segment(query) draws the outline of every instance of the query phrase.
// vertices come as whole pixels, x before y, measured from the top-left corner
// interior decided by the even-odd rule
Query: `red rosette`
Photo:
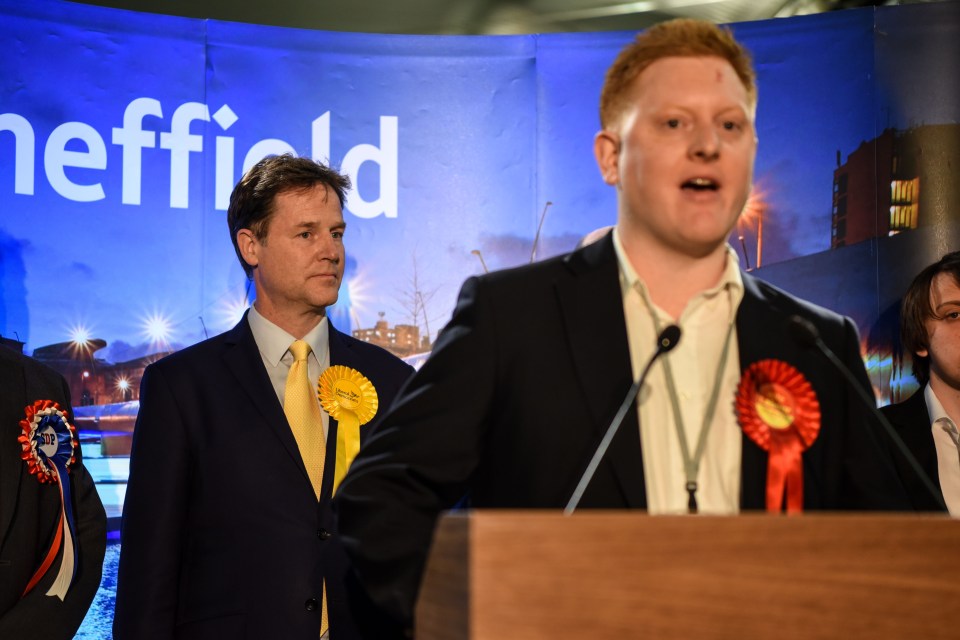
[[[821,417],[819,402],[811,385],[795,367],[780,360],[768,359],[753,363],[744,371],[737,390],[735,406],[740,426],[749,438],[768,454],[766,511],[780,513],[786,497],[786,513],[801,513],[803,508],[803,471],[802,452],[811,446],[819,434]]]

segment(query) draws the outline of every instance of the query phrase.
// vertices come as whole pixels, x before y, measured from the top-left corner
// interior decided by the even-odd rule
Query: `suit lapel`
[[[22,475],[22,461],[19,455],[21,448],[17,438],[20,433],[19,420],[23,418],[25,404],[33,399],[27,399],[23,365],[15,360],[0,354],[0,397],[0,437],[4,438],[0,446],[0,547],[4,539],[13,515]]]
[[[306,483],[306,487],[312,491],[310,479],[300,454],[298,446],[284,414],[282,405],[277,399],[276,394],[268,376],[261,356],[245,315],[240,323],[225,335],[225,347],[223,357],[226,367],[236,379],[240,386],[287,451],[292,461],[300,470]]]
[[[363,373],[362,364],[358,359],[355,352],[344,338],[343,334],[336,330],[328,318],[328,327],[330,358],[330,366],[338,365],[348,367]],[[325,461],[322,495],[329,495],[332,491],[336,461],[336,446],[338,434],[338,421],[331,416],[328,423],[327,446]],[[362,425],[360,429],[361,443],[366,432]]]
[[[754,279],[746,274],[742,274],[744,286],[744,297],[738,310],[736,323],[741,373],[754,362],[773,357],[783,349],[783,335],[775,331],[763,330],[764,327],[776,326],[783,322],[764,299]],[[743,433],[742,439],[741,482],[741,497],[740,506],[742,510],[763,510],[766,506],[766,496],[767,454]]]
[[[573,277],[558,279],[555,288],[564,324],[563,328],[574,360],[576,374],[591,415],[598,443],[632,383],[632,375],[624,316],[618,265],[611,234],[582,250],[570,254],[565,260]],[[613,469],[629,508],[646,508],[646,501],[643,462],[635,402],[624,419],[606,456]]]
[[[936,446],[930,428],[931,423],[924,395],[924,386],[905,402],[886,409],[887,417],[909,450],[935,487],[942,492],[940,485]],[[939,506],[934,503],[921,483],[909,481],[905,483],[916,504]],[[912,479],[916,475],[912,468],[897,455],[896,459],[904,477]]]
[[[935,445],[929,427],[931,423],[928,409],[926,405],[923,387],[909,398],[903,407],[906,419],[898,427],[898,431],[905,443],[924,470],[935,484],[939,487],[939,476]]]
[[[361,373],[375,383],[375,378],[370,371],[364,371],[369,362],[359,354],[351,345],[349,340],[330,323],[328,324],[329,332],[330,364],[349,367]],[[330,432],[336,436],[337,421],[330,418]],[[360,430],[361,441],[364,441],[367,430],[362,426]],[[385,400],[381,397],[377,398],[381,404]],[[387,409],[381,405],[378,411]]]
[[[342,333],[336,330],[332,323],[328,323],[329,335],[330,365],[341,365],[353,368],[363,373],[361,369],[363,365],[362,361],[358,359],[356,353],[350,346]]]

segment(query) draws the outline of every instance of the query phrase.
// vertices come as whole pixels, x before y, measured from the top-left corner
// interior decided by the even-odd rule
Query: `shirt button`
[[[317,529],[317,537],[322,540],[328,540],[333,535],[329,531],[323,528]]]
[[[314,598],[311,598],[306,600],[304,605],[306,610],[311,612],[317,610],[318,606],[318,600]]]

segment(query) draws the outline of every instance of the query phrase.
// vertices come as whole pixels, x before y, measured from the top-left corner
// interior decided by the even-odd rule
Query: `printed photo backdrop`
[[[59,368],[70,384],[87,464],[95,475],[114,531],[118,528],[140,375],[149,361],[232,327],[250,302],[251,290],[234,255],[225,223],[226,199],[243,170],[268,153],[294,152],[330,162],[350,174],[356,186],[347,204],[347,272],[340,299],[329,315],[339,329],[382,344],[417,365],[448,318],[464,278],[570,251],[586,232],[615,222],[615,192],[601,181],[591,153],[604,70],[634,34],[626,32],[516,36],[393,36],[310,31],[148,15],[50,0],[0,0],[0,39],[6,44],[0,72],[0,331],[4,343]],[[958,246],[960,135],[960,4],[943,3],[851,11],[731,25],[755,56],[760,92],[755,194],[731,240],[744,268],[803,297],[851,316],[861,328],[864,355],[880,402],[904,397],[917,388],[896,333],[898,299],[917,270]],[[100,595],[78,638],[109,638],[117,545],[112,545]]]

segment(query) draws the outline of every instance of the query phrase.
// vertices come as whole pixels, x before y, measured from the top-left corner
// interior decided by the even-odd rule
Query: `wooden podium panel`
[[[416,640],[474,640],[676,638],[808,640],[826,638],[849,639],[960,638],[960,522],[944,516],[820,514],[787,517],[758,514],[724,517],[650,516],[628,512],[585,511],[566,518],[560,512],[483,511],[443,516],[438,526],[416,611]]]

